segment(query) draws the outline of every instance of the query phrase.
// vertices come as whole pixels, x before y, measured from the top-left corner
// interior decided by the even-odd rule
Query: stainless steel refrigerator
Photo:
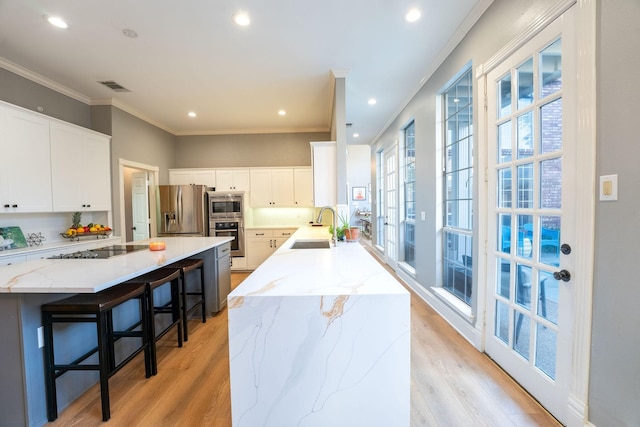
[[[159,185],[158,190],[157,204],[158,210],[158,236],[208,236],[208,220],[206,186],[202,185]]]

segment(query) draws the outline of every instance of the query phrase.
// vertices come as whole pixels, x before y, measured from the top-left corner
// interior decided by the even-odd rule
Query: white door
[[[573,288],[569,275],[574,271],[575,243],[576,129],[576,80],[573,14],[571,9],[487,74],[488,194],[487,306],[486,352],[563,423],[567,420],[568,395],[571,366],[573,318]]]
[[[136,172],[132,174],[132,193],[133,241],[142,240],[149,238],[149,205],[147,187],[147,172]]]
[[[398,184],[396,145],[384,153],[384,174],[385,204],[384,211],[385,243],[384,247],[385,251],[385,262],[391,266],[395,266],[397,258],[397,235],[398,213],[397,205],[398,201],[398,194],[397,190]]]

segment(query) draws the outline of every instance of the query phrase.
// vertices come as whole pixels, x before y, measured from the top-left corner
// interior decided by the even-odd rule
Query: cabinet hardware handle
[[[11,206],[14,208],[17,208],[18,206],[19,205],[15,204]]]
[[[5,204],[4,207],[4,208],[8,208],[11,206],[9,204]]]

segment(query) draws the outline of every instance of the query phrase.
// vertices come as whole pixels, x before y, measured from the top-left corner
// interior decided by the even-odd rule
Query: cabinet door
[[[237,170],[233,170],[233,186],[235,191],[246,191],[244,192],[250,191],[250,174],[248,169],[239,169]]]
[[[251,207],[264,207],[273,206],[272,199],[271,171],[267,169],[251,169],[250,176],[250,195]]]
[[[102,211],[111,210],[109,138],[78,127],[59,123],[51,123],[51,168],[53,203],[53,210],[61,212],[78,211]]]
[[[247,238],[247,247],[246,256],[248,269],[255,269],[267,259],[274,251],[274,238]]]
[[[197,185],[204,185],[208,187],[216,187],[216,171],[212,169],[208,170],[204,170],[194,171],[193,176],[193,183]]]
[[[272,200],[272,206],[281,207],[288,207],[295,206],[294,197],[293,169],[273,169],[271,172]]]
[[[216,191],[224,191],[233,190],[234,183],[233,180],[233,170],[216,170]]]
[[[169,185],[189,185],[194,183],[193,173],[191,171],[169,170]]]
[[[295,206],[300,207],[313,207],[313,178],[312,169],[308,168],[296,168],[294,171],[294,192]]]
[[[14,213],[33,212],[50,212],[52,208],[51,185],[51,163],[49,137],[50,133],[49,120],[38,115],[6,107],[0,107],[0,147],[2,154],[3,163],[0,169],[0,212]]]
[[[333,140],[326,142],[311,142],[312,148],[313,187],[314,195],[314,206],[318,207],[325,206],[335,206],[337,202],[337,156],[336,144]]]

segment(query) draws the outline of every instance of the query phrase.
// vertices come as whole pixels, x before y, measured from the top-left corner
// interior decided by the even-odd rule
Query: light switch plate
[[[599,197],[599,201],[614,201],[618,200],[618,174],[612,175],[600,176]]]

